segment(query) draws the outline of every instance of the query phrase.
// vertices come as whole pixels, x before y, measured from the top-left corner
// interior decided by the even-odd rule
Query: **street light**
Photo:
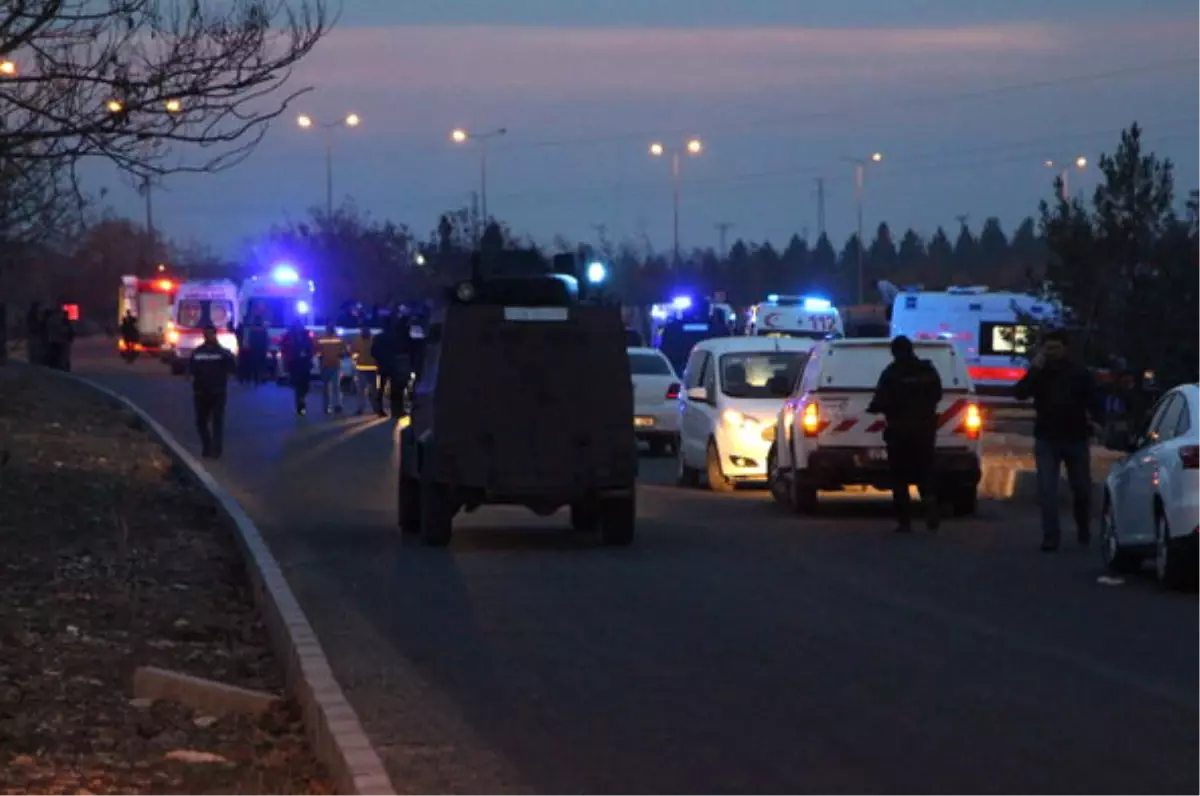
[[[173,99],[168,99],[164,102],[164,106],[168,113],[178,113],[182,111],[182,104],[180,100],[172,98]]]
[[[1085,170],[1089,164],[1088,160],[1084,155],[1079,155],[1073,159],[1069,165],[1064,165],[1056,161],[1047,159],[1045,162],[1045,167],[1053,169],[1061,169],[1059,174],[1061,181],[1061,197],[1064,202],[1069,201],[1070,196],[1069,187],[1069,181],[1070,171],[1072,166],[1081,172]]]
[[[653,157],[662,157],[670,152],[671,156],[672,195],[673,211],[673,254],[674,264],[677,268],[681,264],[680,243],[680,198],[681,176],[681,156],[683,152],[696,157],[703,152],[704,146],[701,140],[697,138],[690,138],[684,144],[682,149],[669,149],[660,142],[653,142],[649,147],[649,154]]]
[[[857,303],[861,304],[865,301],[864,294],[864,251],[865,247],[863,227],[863,210],[865,175],[865,169],[869,163],[879,163],[883,161],[883,153],[875,152],[867,157],[856,158],[844,157],[843,160],[854,165],[855,173],[855,189],[857,220]]]
[[[114,114],[119,114],[124,110],[124,106],[121,101],[114,99],[110,99],[104,104],[108,112]]]
[[[497,128],[483,133],[471,132],[463,128],[456,128],[450,133],[451,140],[456,144],[463,145],[472,140],[478,140],[480,152],[480,218],[476,237],[481,237],[484,226],[488,223],[489,217],[487,194],[487,141],[492,138],[500,137],[507,134],[507,128]]]
[[[333,169],[332,165],[333,145],[333,131],[340,127],[356,128],[361,125],[361,117],[355,113],[349,113],[339,121],[326,123],[304,113],[296,118],[299,127],[306,130],[317,127],[324,131],[325,139],[326,200],[326,218],[333,218]]]
[[[15,76],[18,72],[16,63],[10,60],[4,60],[0,62],[0,74],[7,76]]]

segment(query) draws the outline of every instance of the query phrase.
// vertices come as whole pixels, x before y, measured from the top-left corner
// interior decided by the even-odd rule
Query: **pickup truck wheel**
[[[629,546],[633,541],[636,523],[636,498],[632,494],[627,496],[603,498],[598,504],[598,517],[603,544],[610,546]]]
[[[815,514],[818,510],[819,504],[817,488],[803,484],[797,473],[793,470],[790,481],[789,502],[793,511],[798,514]]]
[[[789,487],[789,479],[780,473],[776,446],[772,446],[768,453],[767,464],[768,486],[772,496],[776,503],[784,506],[788,505]]]
[[[599,526],[600,520],[598,508],[594,501],[579,501],[570,505],[570,514],[571,526],[575,531],[586,532],[594,532]]]
[[[725,493],[734,491],[735,485],[722,474],[719,454],[715,442],[710,441],[707,451],[706,462],[706,472],[709,489],[714,492]]]
[[[432,481],[432,479],[422,478],[420,484],[420,533],[423,544],[435,547],[446,547],[452,538],[452,522],[456,507],[453,503],[451,491],[447,486]]]
[[[951,505],[954,516],[959,517],[974,515],[977,511],[978,497],[978,493],[977,486],[973,485],[969,487],[961,487],[955,490],[951,494]]]
[[[421,531],[421,505],[422,499],[420,482],[411,476],[401,475],[399,480],[398,497],[398,524],[403,533],[416,533]]]

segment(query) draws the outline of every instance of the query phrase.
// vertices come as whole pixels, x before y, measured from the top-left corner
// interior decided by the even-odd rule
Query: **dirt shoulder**
[[[257,614],[235,539],[206,494],[186,482],[147,432],[137,429],[132,416],[81,385],[24,366],[0,366],[0,462],[0,549],[0,793],[329,793],[329,783],[306,743],[298,711],[287,702],[259,717],[205,716],[174,703],[131,699],[132,673],[137,666],[153,666],[274,694],[283,693],[282,673]],[[179,751],[209,753],[216,762],[198,763],[166,759]]]

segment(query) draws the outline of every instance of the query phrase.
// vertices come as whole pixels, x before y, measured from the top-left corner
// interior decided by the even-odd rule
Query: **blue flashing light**
[[[279,284],[293,284],[299,281],[299,275],[297,271],[293,266],[285,264],[279,264],[272,271],[272,279]]]
[[[651,314],[652,318],[663,320],[667,319],[668,315],[667,309],[660,305],[653,305],[651,309]]]
[[[673,299],[672,304],[673,308],[677,310],[686,310],[691,308],[693,304],[692,299],[687,296],[680,296]]]
[[[296,302],[296,312],[301,315],[307,315],[310,310],[310,306],[308,302],[301,300]]]
[[[689,323],[683,325],[682,330],[689,332],[702,332],[709,331],[709,325],[704,323]]]
[[[594,285],[604,282],[607,277],[607,269],[603,263],[596,261],[592,261],[587,267],[586,275],[588,282]]]
[[[828,299],[809,297],[804,299],[803,306],[804,310],[812,312],[825,311],[832,309],[832,304]]]

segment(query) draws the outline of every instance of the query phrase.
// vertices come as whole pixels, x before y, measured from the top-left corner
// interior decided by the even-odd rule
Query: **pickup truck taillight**
[[[969,404],[967,408],[963,423],[963,428],[967,437],[972,440],[978,439],[983,427],[983,418],[979,407],[975,404]]]
[[[681,391],[681,383],[675,382],[670,384],[665,394],[665,400],[676,400],[679,398]]]
[[[805,437],[816,437],[820,430],[820,423],[819,408],[818,404],[814,401],[805,404],[801,415],[801,425],[804,431]]]

